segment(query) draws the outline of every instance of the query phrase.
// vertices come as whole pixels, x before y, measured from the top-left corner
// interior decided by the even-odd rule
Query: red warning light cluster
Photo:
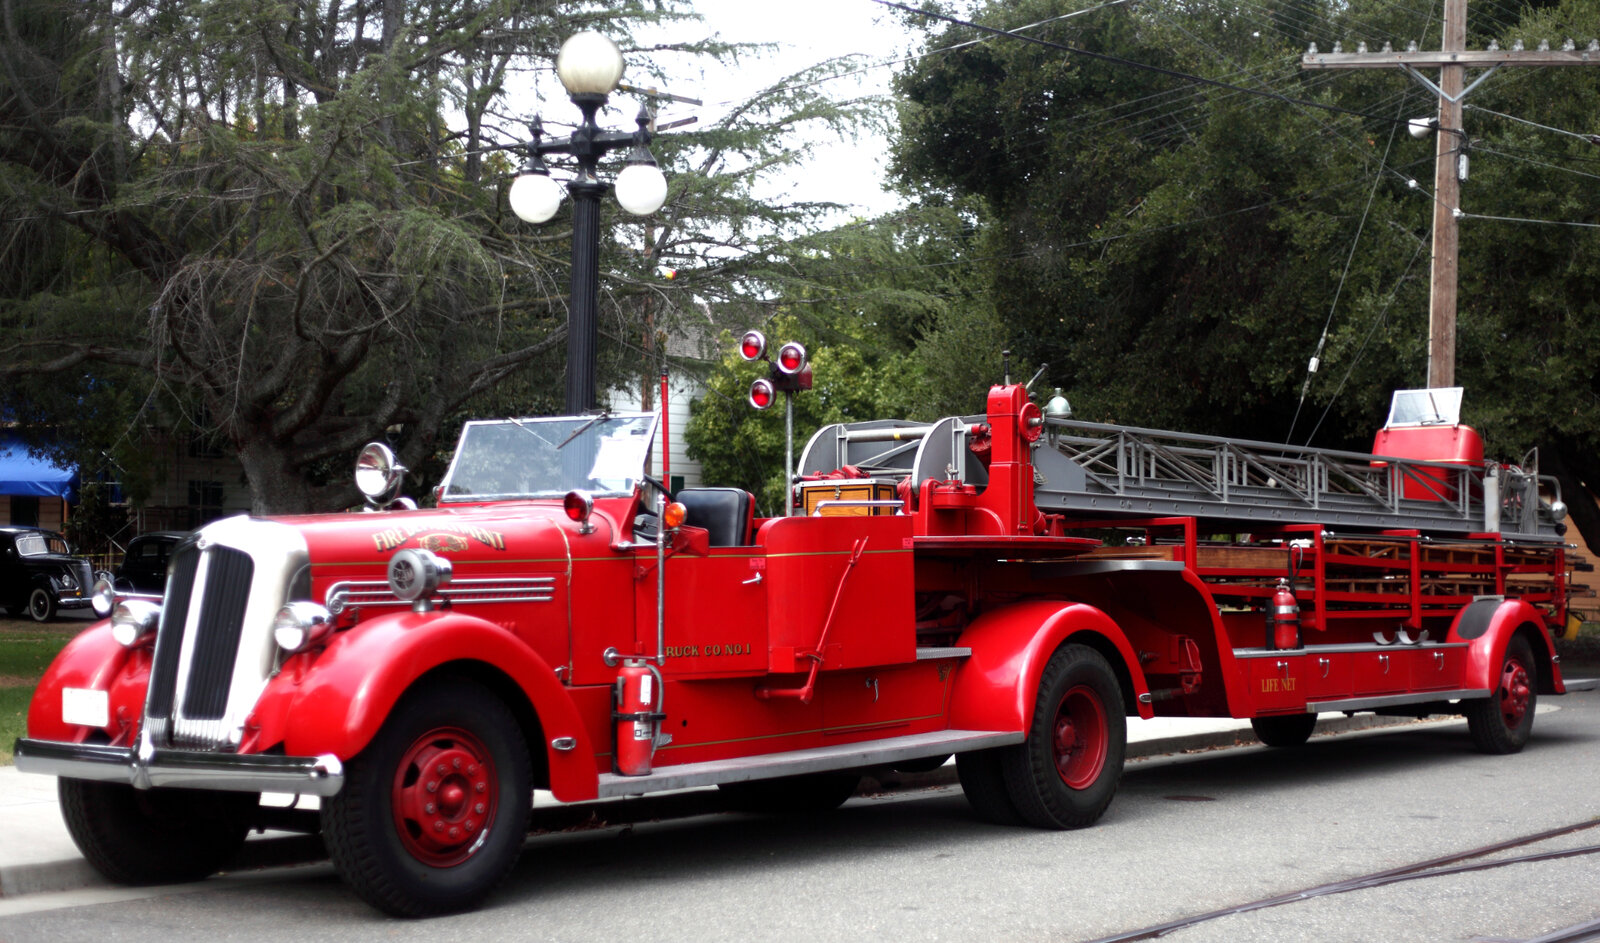
[[[778,391],[789,393],[812,387],[812,376],[807,361],[805,348],[799,343],[791,342],[784,344],[778,351],[775,362],[767,357],[767,340],[761,332],[751,330],[742,335],[739,345],[740,356],[747,361],[768,360],[770,366],[769,377],[755,380],[750,387],[748,401],[756,409],[767,409],[776,401]]]

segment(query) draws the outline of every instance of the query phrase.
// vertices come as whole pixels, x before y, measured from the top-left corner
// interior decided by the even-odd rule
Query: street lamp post
[[[566,390],[566,411],[570,416],[588,412],[595,407],[595,371],[598,313],[599,199],[611,186],[597,179],[599,158],[616,149],[631,147],[627,165],[617,176],[614,188],[619,205],[634,215],[650,215],[665,203],[667,183],[649,150],[648,114],[642,108],[634,132],[603,131],[594,118],[622,77],[623,57],[612,40],[596,32],[574,34],[563,44],[556,61],[557,74],[583,119],[566,139],[545,139],[540,119],[534,118],[527,162],[510,188],[509,199],[513,212],[524,221],[539,225],[555,215],[562,197],[562,187],[551,178],[542,158],[549,154],[569,154],[577,160],[578,172],[566,189],[574,199]]]

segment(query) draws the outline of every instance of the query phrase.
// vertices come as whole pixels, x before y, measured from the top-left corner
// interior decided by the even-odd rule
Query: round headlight
[[[324,606],[308,601],[293,601],[281,608],[273,621],[273,634],[276,642],[287,654],[299,652],[324,639],[332,630],[332,615]]]
[[[101,578],[94,585],[91,598],[91,606],[97,617],[104,618],[110,615],[114,608],[116,600],[116,592],[110,579]]]
[[[1554,521],[1559,522],[1563,521],[1566,517],[1568,513],[1567,505],[1558,499],[1550,504],[1550,513]]]
[[[111,614],[112,631],[113,639],[125,647],[131,647],[155,631],[159,623],[162,606],[149,600],[139,599],[127,599],[115,604]]]

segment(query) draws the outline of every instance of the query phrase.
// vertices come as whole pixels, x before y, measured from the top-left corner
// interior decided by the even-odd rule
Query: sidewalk
[[[54,777],[21,773],[9,766],[0,768],[0,899],[111,885],[87,864],[72,841],[60,814]],[[684,816],[720,811],[714,790],[699,790],[568,806],[556,804],[547,792],[536,796],[535,830],[555,830],[581,824]],[[1255,743],[1249,720],[1169,718],[1146,719],[1129,718],[1127,759]],[[269,832],[250,841],[239,865],[249,868],[303,861],[315,856],[315,844],[302,837]],[[953,784],[956,780],[953,762],[931,773],[883,776],[876,791],[889,792]],[[1324,717],[1315,729],[1318,735],[1412,722],[1408,719],[1359,715],[1355,717]]]

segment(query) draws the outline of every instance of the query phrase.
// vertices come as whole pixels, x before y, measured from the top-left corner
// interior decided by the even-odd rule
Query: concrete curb
[[[529,835],[597,829],[648,821],[673,819],[728,811],[723,798],[715,789],[698,789],[589,803],[535,807]],[[97,873],[68,841],[59,858],[0,865],[0,901],[30,895],[115,886]],[[1234,720],[1212,721],[1205,730],[1131,740],[1127,747],[1126,759],[1257,745],[1247,722]],[[286,866],[325,860],[326,854],[319,836],[270,833],[251,837],[242,850],[233,872]],[[949,763],[934,770],[917,773],[886,772],[864,778],[857,796],[873,797],[949,786],[958,782],[955,764]],[[1361,715],[1320,719],[1314,735],[1319,737],[1367,729],[1416,723],[1412,718]],[[31,815],[60,814],[51,802],[36,802],[28,808]]]

